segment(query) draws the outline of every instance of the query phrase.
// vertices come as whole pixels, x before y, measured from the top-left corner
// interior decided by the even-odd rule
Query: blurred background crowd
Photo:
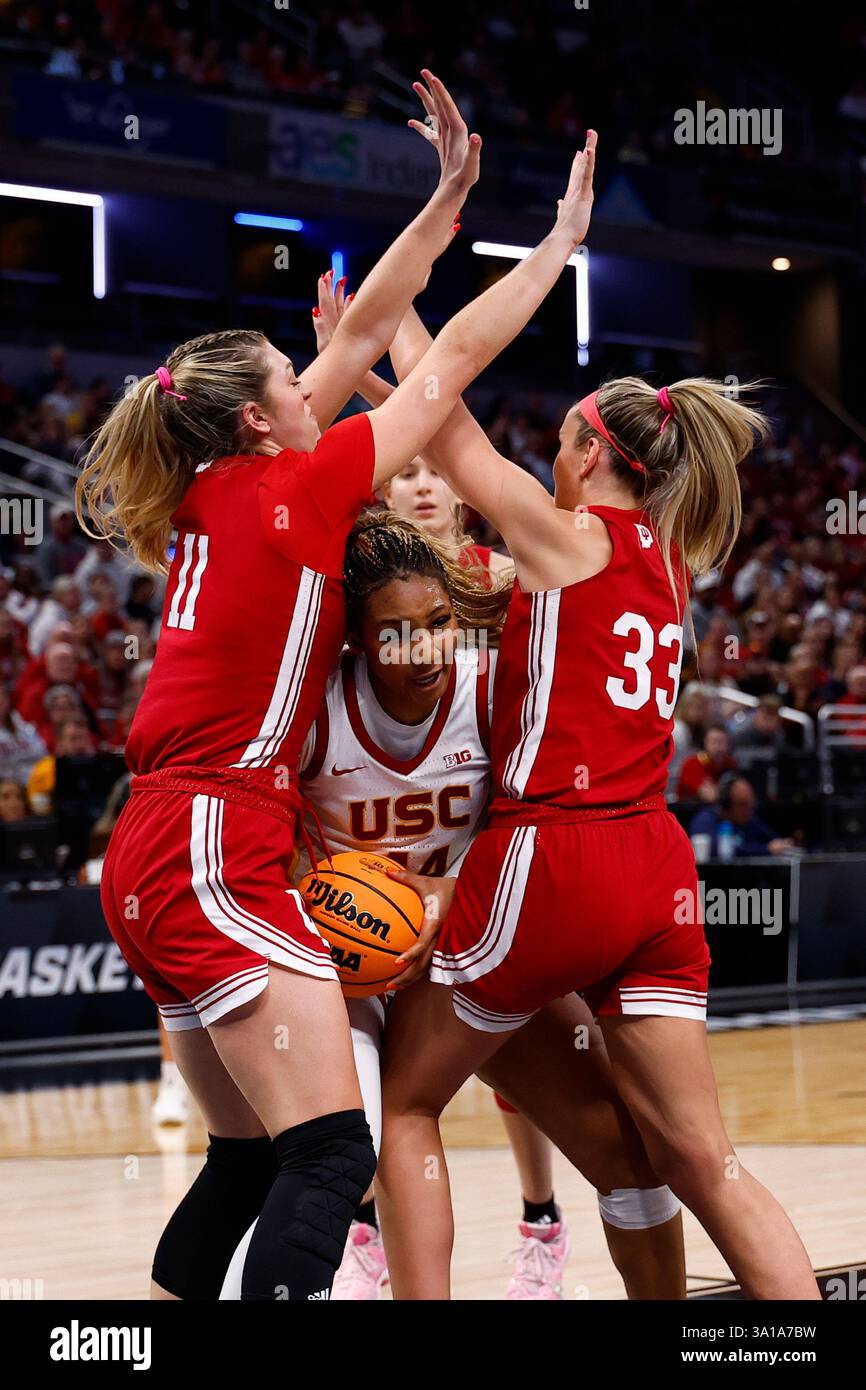
[[[671,153],[671,107],[704,100],[709,107],[738,105],[737,80],[746,63],[769,80],[778,54],[786,7],[773,3],[756,7],[734,0],[726,8],[721,40],[708,29],[718,7],[701,0],[684,9],[661,1],[646,11],[622,0],[592,6],[567,0],[529,7],[517,0],[470,0],[459,6],[420,6],[407,0],[347,0],[338,6],[276,3],[271,19],[251,7],[208,0],[95,0],[91,3],[15,0],[0,6],[0,41],[54,75],[89,80],[158,84],[244,98],[295,99],[354,116],[389,116],[404,109],[395,89],[403,75],[425,65],[449,71],[455,93],[470,121],[488,132],[574,143],[590,114],[622,161],[643,164]],[[788,96],[799,78],[816,125],[837,136],[840,124],[866,134],[866,21],[839,17],[831,10],[811,32],[810,46],[800,56],[802,72],[787,70]],[[736,158],[755,158],[753,149],[733,147],[724,153]],[[587,11],[582,26],[574,26],[575,8]]]
[[[147,370],[177,342],[218,326],[256,325],[300,359],[311,349],[309,287],[328,262],[347,266],[353,288],[419,202],[416,166],[399,151],[378,161],[381,120],[402,124],[416,105],[408,78],[427,65],[445,74],[470,124],[493,138],[465,237],[443,261],[424,311],[434,328],[507,265],[475,255],[474,236],[537,240],[573,148],[590,120],[604,135],[591,262],[592,341],[575,367],[575,296],[562,288],[480,385],[471,402],[496,446],[551,489],[558,426],[571,398],[612,375],[638,371],[659,384],[704,371],[735,383],[763,371],[775,382],[760,394],[774,433],[742,469],[744,525],[728,565],[696,583],[686,637],[667,799],[705,856],[866,847],[866,511],[866,431],[859,425],[866,153],[866,20],[852,5],[797,24],[789,3],[617,0],[584,6],[571,0],[468,0],[458,8],[372,0],[316,5],[246,0],[0,0],[0,141],[20,180],[0,209],[0,446],[4,497],[43,508],[42,543],[0,526],[0,869],[31,864],[89,873],[127,788],[122,749],[157,643],[164,584],[78,530],[70,494],[83,449],[130,372]],[[784,112],[785,141],[771,158],[749,140],[675,148],[675,111],[701,103]],[[107,293],[96,291],[96,214],[27,197],[31,183],[40,191],[95,187],[106,200]],[[118,130],[139,97],[149,137],[128,143]],[[273,269],[283,241],[291,245],[290,274]],[[481,518],[473,518],[477,539],[498,545]]]
[[[855,438],[840,447],[819,437],[815,418],[775,391],[764,402],[774,422],[773,438],[742,469],[745,521],[730,562],[695,584],[676,719],[668,798],[692,833],[711,837],[702,852],[716,855],[720,826],[735,825],[737,853],[763,854],[821,845],[829,835],[818,798],[828,772],[818,764],[818,735],[824,707],[843,711],[836,760],[836,804],[862,795],[866,754],[866,515],[860,532],[846,499],[866,489],[866,450]],[[35,546],[23,534],[0,536],[0,819],[6,827],[43,820],[53,833],[37,853],[62,855],[66,868],[76,870],[101,852],[126,784],[121,752],[155,652],[163,590],[162,580],[144,572],[105,542],[94,542],[80,532],[70,502],[45,507],[45,535]],[[82,379],[62,344],[52,345],[42,369],[22,389],[3,388],[3,433],[60,459],[73,460],[111,402],[108,382]],[[555,402],[537,394],[494,396],[479,413],[494,444],[551,489],[560,413]],[[21,465],[21,479],[69,488],[73,479],[32,458]],[[829,497],[845,502],[846,531],[833,526]],[[476,537],[494,545],[500,540],[476,517]]]

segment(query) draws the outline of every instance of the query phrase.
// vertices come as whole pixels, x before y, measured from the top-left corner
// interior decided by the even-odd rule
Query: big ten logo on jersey
[[[447,786],[438,792],[420,789],[394,798],[386,796],[348,803],[349,825],[352,837],[359,842],[373,842],[392,837],[415,840],[428,835],[436,829],[457,829],[467,826],[470,821],[470,811],[460,812],[455,810],[454,802],[471,801],[471,788],[464,784]]]
[[[652,532],[648,527],[640,523],[635,523],[635,528],[638,535],[641,547],[647,549],[653,545],[654,539]]]
[[[473,755],[471,749],[464,749],[459,752],[450,754],[445,754],[443,758],[444,765],[446,769],[450,769],[465,763],[472,761]]]

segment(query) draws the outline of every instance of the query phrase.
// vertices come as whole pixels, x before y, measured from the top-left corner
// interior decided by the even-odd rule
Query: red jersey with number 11
[[[679,613],[656,538],[644,511],[593,505],[586,509],[606,524],[614,550],[607,566],[593,577],[559,589],[526,594],[516,583],[499,649],[491,739],[495,795],[571,807],[621,804],[662,792],[666,784],[682,656],[682,624],[686,590],[680,576],[681,598]],[[672,556],[675,576],[680,572],[678,556]]]
[[[200,467],[172,519],[179,535],[169,575],[157,654],[127,742],[126,757],[132,772],[144,774],[182,764],[207,769],[296,769],[299,752],[322,701],[328,677],[337,660],[344,639],[343,552],[348,532],[372,491],[374,444],[369,419],[362,413],[327,430],[313,452],[223,459]]]

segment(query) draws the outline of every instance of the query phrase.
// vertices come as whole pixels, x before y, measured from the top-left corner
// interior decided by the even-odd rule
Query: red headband
[[[613,449],[636,471],[646,474],[647,470],[643,464],[626,454],[611,437],[601,418],[596,401],[598,392],[594,391],[585,397],[578,403],[577,408],[587,423],[608,442]]]

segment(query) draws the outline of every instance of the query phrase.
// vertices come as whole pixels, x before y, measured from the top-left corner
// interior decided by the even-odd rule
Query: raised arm
[[[326,350],[299,376],[305,390],[311,393],[311,407],[324,431],[355,392],[363,376],[387,350],[402,317],[429,274],[431,264],[441,250],[468,193],[478,177],[481,140],[477,135],[470,135],[458,109],[444,85],[426,69],[423,73],[427,85],[413,83],[434,125],[428,127],[412,121],[413,128],[427,132],[439,152],[441,171],[440,183],[425,208],[388,249],[360,287]]]
[[[422,450],[444,425],[464,389],[525,326],[552,287],[587,231],[592,205],[592,184],[596,135],[590,131],[585,148],[575,156],[568,185],[552,231],[529,256],[454,317],[388,400],[370,414],[376,446],[375,486],[379,486]],[[458,494],[471,502],[472,498],[463,478],[453,484]]]
[[[503,537],[512,556],[518,562],[530,546],[537,552],[537,539],[553,525],[560,529],[554,500],[539,481],[496,450],[483,429],[461,399],[425,449],[425,454],[461,498],[489,521]],[[405,315],[391,348],[391,359],[398,381],[403,381],[427,352],[433,340],[412,306]]]
[[[355,298],[354,294],[345,295],[345,277],[334,287],[330,274],[319,278],[317,290],[318,303],[313,309],[313,324],[318,354],[322,354],[332,341],[339,325]],[[396,388],[370,369],[356,385],[355,392],[373,408],[382,405]],[[459,229],[459,223],[455,222],[449,229],[444,242],[437,253],[441,255],[450,244]],[[432,340],[416,316],[420,331],[426,338],[426,344],[411,363],[412,367]],[[430,271],[427,275],[420,288],[426,288]]]

